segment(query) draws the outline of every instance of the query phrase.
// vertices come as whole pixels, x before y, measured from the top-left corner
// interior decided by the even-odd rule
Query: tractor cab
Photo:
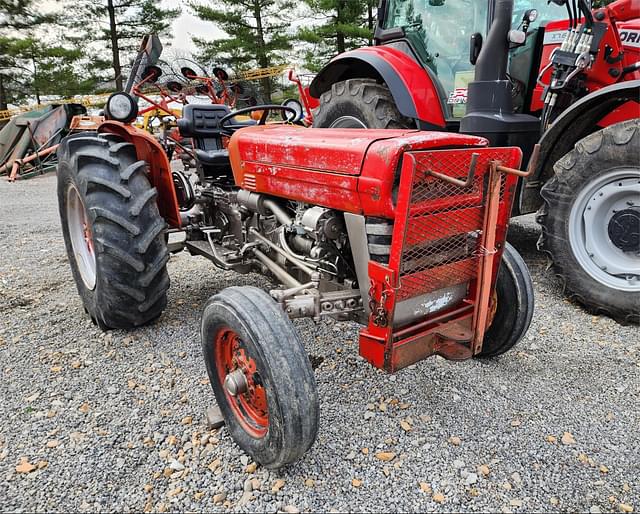
[[[474,78],[475,61],[493,20],[494,0],[383,0],[380,7],[378,28],[375,35],[376,44],[393,47],[410,56],[426,69],[438,86],[447,119],[459,119],[466,114],[467,86]],[[527,95],[535,84],[536,70],[532,70],[534,55],[541,44],[538,37],[541,28],[546,22],[566,17],[566,8],[545,0],[515,0],[512,18],[512,29],[527,32],[528,36],[523,43],[513,43],[509,66],[510,76],[517,85],[518,96],[514,101],[522,113]]]

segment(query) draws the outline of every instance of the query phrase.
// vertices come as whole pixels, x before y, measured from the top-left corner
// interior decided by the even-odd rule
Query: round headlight
[[[105,114],[108,119],[118,121],[124,123],[129,123],[136,119],[138,112],[138,108],[137,104],[131,96],[123,92],[111,94],[108,100],[105,109]]]

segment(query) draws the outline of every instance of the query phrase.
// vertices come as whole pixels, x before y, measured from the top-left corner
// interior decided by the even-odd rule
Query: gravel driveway
[[[12,184],[0,180],[0,353],[2,400],[0,407],[0,510],[5,511],[348,511],[554,511],[629,512],[640,509],[640,330],[587,314],[564,299],[542,256],[535,252],[535,226],[530,219],[516,223],[510,239],[523,254],[534,275],[537,309],[529,335],[514,351],[493,361],[453,363],[435,357],[391,377],[375,370],[357,355],[358,326],[352,324],[297,322],[309,354],[318,357],[316,373],[321,404],[321,425],[317,442],[301,462],[277,473],[257,467],[233,444],[226,430],[207,431],[203,413],[213,402],[199,348],[198,326],[201,308],[209,296],[230,284],[265,285],[263,278],[216,271],[205,259],[179,255],[168,264],[172,282],[169,308],[157,324],[129,333],[114,331],[103,335],[85,316],[68,268],[58,219],[54,175]]]

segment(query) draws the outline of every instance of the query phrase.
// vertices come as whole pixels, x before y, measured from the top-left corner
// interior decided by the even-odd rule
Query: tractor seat
[[[197,159],[199,161],[206,165],[219,166],[224,166],[229,164],[229,155],[227,149],[219,149],[207,150],[195,149],[194,152]]]
[[[178,129],[182,137],[192,138],[194,145],[194,153],[198,161],[208,167],[219,169],[230,167],[228,152],[223,146],[222,139],[222,130],[220,126],[220,121],[231,112],[228,106],[219,104],[189,104],[184,107],[182,117],[178,122]],[[228,125],[254,125],[256,121],[241,122],[235,119],[231,119]]]
[[[221,120],[231,112],[228,106],[220,104],[188,104],[183,108],[182,118],[178,120],[178,127],[180,134],[184,137],[192,138],[198,140],[221,137],[222,130],[219,124]],[[257,123],[251,119],[241,121],[233,118],[225,125],[246,126],[251,126]]]

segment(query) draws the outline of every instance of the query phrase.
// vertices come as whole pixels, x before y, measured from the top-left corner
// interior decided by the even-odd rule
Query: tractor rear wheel
[[[595,313],[605,313],[617,320],[628,323],[640,323],[640,166],[638,160],[640,153],[640,120],[636,119],[616,124],[589,135],[577,143],[574,149],[556,163],[555,174],[542,189],[544,204],[537,218],[543,230],[538,247],[551,257],[556,274],[560,276],[569,295]]]
[[[401,115],[395,104],[393,98],[388,88],[372,79],[351,79],[333,84],[331,89],[322,94],[320,100],[320,105],[314,114],[313,127],[322,128],[348,128],[391,129],[414,128],[416,124],[411,120]]]
[[[490,326],[485,335],[482,351],[476,357],[483,358],[495,357],[505,353],[515,346],[525,335],[530,326],[534,310],[534,294],[531,276],[525,262],[514,247],[506,243],[496,283],[496,310]]]
[[[315,441],[319,422],[319,405],[316,386],[311,364],[298,335],[290,320],[267,293],[255,287],[230,287],[212,297],[205,306],[201,326],[201,342],[210,383],[231,435],[237,444],[257,462],[268,468],[277,469],[299,460]]]
[[[137,159],[134,146],[113,135],[101,135],[86,132],[68,137],[62,143],[58,152],[58,201],[64,239],[73,276],[86,311],[101,329],[128,329],[144,325],[158,318],[166,306],[169,281],[166,266],[169,256],[164,235],[166,224],[160,215],[155,201],[156,191],[150,184],[145,172],[145,162]]]

